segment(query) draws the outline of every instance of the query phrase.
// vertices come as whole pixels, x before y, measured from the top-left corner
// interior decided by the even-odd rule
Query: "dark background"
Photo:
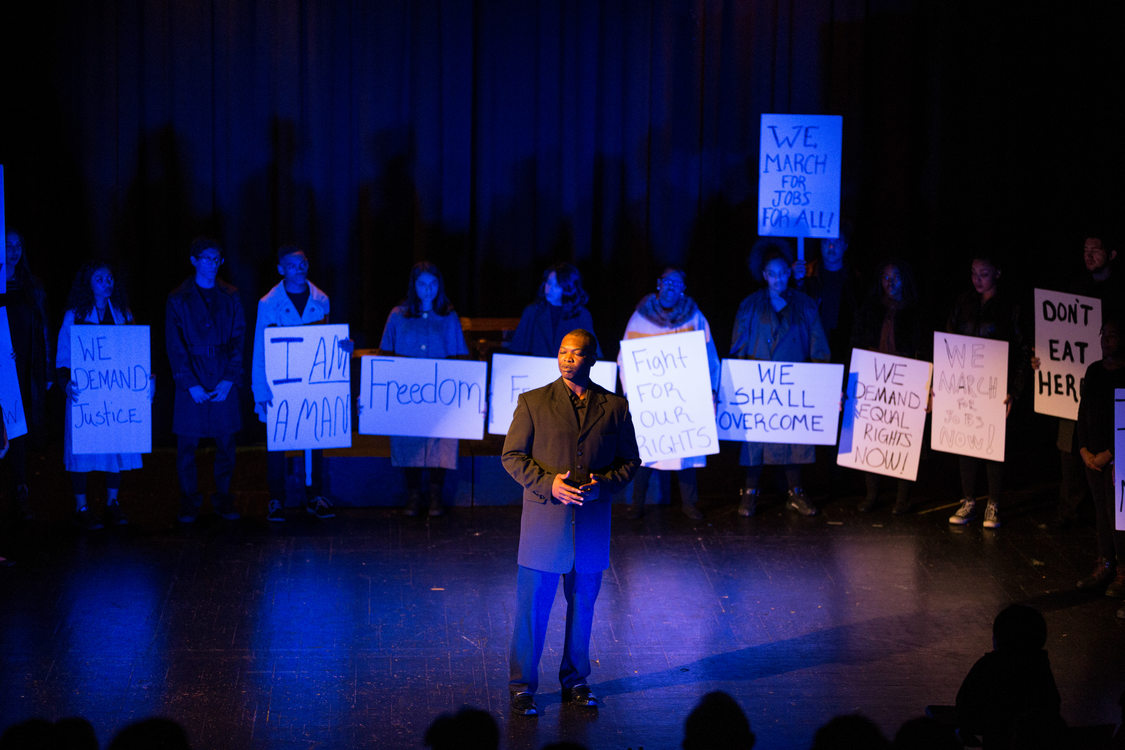
[[[160,366],[165,295],[188,275],[187,245],[197,233],[216,235],[226,247],[225,277],[240,288],[251,326],[257,297],[277,281],[274,251],[284,241],[308,247],[312,279],[332,296],[335,320],[349,323],[359,346],[375,346],[389,308],[403,296],[409,265],[423,257],[439,263],[459,314],[514,317],[534,296],[542,268],[557,260],[572,260],[583,272],[597,329],[611,354],[628,316],[664,264],[680,263],[725,355],[737,303],[751,288],[744,258],[755,237],[758,125],[762,112],[834,113],[844,117],[843,216],[854,226],[853,260],[863,269],[889,253],[912,260],[936,322],[943,319],[953,296],[967,281],[968,255],[982,247],[1007,256],[1006,284],[1026,287],[1081,270],[1082,236],[1091,229],[1116,238],[1124,203],[1123,3],[882,2],[857,0],[642,2],[339,2],[231,0],[156,2],[3,3],[3,113],[0,117],[0,161],[5,167],[8,227],[25,233],[27,260],[47,286],[54,326],[60,321],[72,274],[89,257],[108,257],[125,267],[135,317],[154,326],[154,362]]]

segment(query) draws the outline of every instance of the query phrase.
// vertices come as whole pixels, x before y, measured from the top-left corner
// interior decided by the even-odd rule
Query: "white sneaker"
[[[949,517],[948,522],[953,525],[966,525],[972,521],[975,516],[975,509],[976,501],[972,498],[964,498],[960,507],[954,514]]]
[[[989,501],[986,506],[983,527],[989,529],[995,529],[1001,526],[997,503]]]

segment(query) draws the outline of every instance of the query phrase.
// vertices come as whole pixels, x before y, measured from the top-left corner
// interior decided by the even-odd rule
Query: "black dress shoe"
[[[584,708],[597,708],[600,704],[598,699],[587,685],[582,685],[571,688],[563,688],[561,692],[561,703]]]
[[[538,710],[534,701],[534,694],[527,692],[521,692],[512,694],[510,703],[511,711],[514,715],[531,716],[538,716]]]

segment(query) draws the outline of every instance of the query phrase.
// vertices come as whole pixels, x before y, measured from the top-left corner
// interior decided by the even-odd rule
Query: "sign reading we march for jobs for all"
[[[843,373],[843,366],[838,364],[800,363],[760,360],[728,360],[722,361],[717,417],[720,439],[749,442],[833,445],[836,441]]]
[[[1034,408],[1036,412],[1071,420],[1077,420],[1081,382],[1090,363],[1101,358],[1099,335],[1101,324],[1101,300],[1094,298],[1040,289],[1034,289],[1035,324],[1035,352],[1040,361],[1040,368],[1033,373],[1034,395]]]
[[[351,447],[350,352],[340,348],[339,343],[349,339],[349,328],[345,323],[301,326],[273,326],[263,329],[266,378],[273,398],[267,412],[267,449],[271,451]]]
[[[931,446],[933,450],[1003,462],[1005,454],[1008,342],[939,332],[934,332],[934,362]]]
[[[73,454],[151,453],[152,426],[149,388],[151,380],[150,326],[136,325],[74,325],[70,331],[71,361],[71,381],[79,394],[77,401],[68,401]]]
[[[764,236],[833,238],[839,237],[840,193],[842,142],[842,117],[825,115],[761,114],[759,167],[758,234]]]
[[[557,358],[504,354],[498,353],[492,355],[490,381],[488,430],[490,434],[505,435],[510,427],[519,394],[548,384],[561,377]],[[591,371],[589,378],[612,393],[616,390],[617,364],[609,361],[596,361]]]
[[[837,460],[839,466],[915,481],[922,447],[932,368],[932,363],[856,348],[852,352]]]
[[[700,330],[637,338],[620,341],[622,380],[628,384],[628,400],[642,462],[649,463],[664,459],[684,458],[714,454],[719,451],[705,334]]]
[[[364,434],[442,438],[481,439],[484,433],[484,420],[487,408],[486,397],[486,379],[487,363],[479,361],[381,356],[364,356],[361,363],[359,433]]]

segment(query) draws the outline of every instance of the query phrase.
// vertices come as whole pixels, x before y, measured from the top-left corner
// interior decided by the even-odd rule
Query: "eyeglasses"
[[[221,256],[213,255],[202,255],[195,258],[198,262],[213,266],[221,266],[225,260]]]
[[[280,265],[284,272],[307,271],[309,267],[308,260],[297,260],[293,261],[287,261]]]

